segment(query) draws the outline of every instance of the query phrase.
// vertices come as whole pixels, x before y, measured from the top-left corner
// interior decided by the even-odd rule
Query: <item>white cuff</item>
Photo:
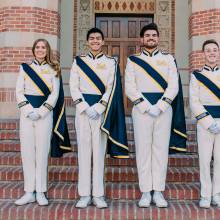
[[[37,113],[42,117],[40,118],[44,118],[50,111],[48,108],[43,105],[38,109]]]
[[[31,104],[28,104],[20,108],[21,114],[22,114],[26,117],[28,117],[28,115],[32,112],[33,112],[34,109]]]
[[[76,105],[76,107],[80,114],[86,110],[86,109],[90,107],[88,103],[84,101],[81,102]]]
[[[100,115],[106,110],[106,106],[104,106],[104,105],[100,103],[96,103],[95,105],[94,103],[94,108],[96,112]]]
[[[204,128],[208,130],[208,129],[215,121],[215,119],[210,115],[207,116],[199,120],[198,119],[198,123],[202,125]]]
[[[160,99],[159,101],[158,99],[158,103],[157,101],[156,105],[162,112],[165,112],[168,108],[168,107],[171,105],[167,103],[167,102]]]
[[[141,102],[136,105],[136,106],[140,112],[140,113],[144,114],[144,113],[149,111],[150,107],[146,101],[145,100]]]

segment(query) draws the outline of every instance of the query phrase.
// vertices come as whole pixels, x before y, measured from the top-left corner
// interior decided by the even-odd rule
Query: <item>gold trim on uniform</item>
[[[169,148],[171,148],[172,149],[184,152],[188,151],[187,150],[183,148],[180,148],[173,146]]]
[[[174,132],[180,135],[181,136],[182,136],[186,138],[187,138],[187,135],[175,129],[174,128]]]
[[[159,92],[164,92],[164,90],[158,82],[152,77],[147,73],[147,71],[137,64],[135,62],[131,61],[132,63],[136,65],[143,74],[148,77],[149,81],[150,79],[154,85],[161,91]],[[143,59],[142,60],[145,62]],[[149,65],[151,65],[150,63]]]
[[[64,103],[61,111],[61,112],[57,121],[57,123],[54,129],[54,131],[64,142],[64,137],[59,133],[57,129],[60,122],[62,116],[64,112]]]
[[[30,101],[23,101],[18,104],[18,108],[20,108],[30,103],[28,102]]]
[[[110,96],[108,105],[106,111],[103,124],[104,124],[106,120],[106,118],[108,114],[109,109],[111,105],[112,99],[115,91],[116,83],[114,78],[114,83],[111,94]],[[106,130],[103,126],[103,125],[101,127],[104,132],[105,130],[105,132],[108,136],[108,137],[112,142],[121,147],[128,150],[128,147],[120,143],[115,140],[110,136],[109,131]],[[116,74],[115,77],[116,79]]]
[[[43,78],[42,74],[38,72],[35,68],[30,65],[30,67],[35,71],[33,72],[37,72],[36,73],[47,86],[51,93],[52,89],[48,84],[47,81]]]
[[[44,104],[43,102],[43,106],[44,106],[50,111],[54,110],[53,109],[53,107],[49,104],[45,102]]]

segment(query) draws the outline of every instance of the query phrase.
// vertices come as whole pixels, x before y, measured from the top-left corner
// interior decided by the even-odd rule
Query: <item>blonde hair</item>
[[[49,42],[45,39],[37,39],[34,43],[32,48],[32,52],[35,57],[35,50],[36,46],[39,42],[43,42],[45,44],[46,48],[46,53],[45,60],[48,64],[49,65],[50,65],[53,70],[57,72],[56,77],[60,77],[61,75],[61,70],[60,65],[57,61],[53,60],[53,57],[51,48]]]

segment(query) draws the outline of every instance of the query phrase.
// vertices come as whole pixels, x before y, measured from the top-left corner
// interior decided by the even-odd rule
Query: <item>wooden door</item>
[[[140,52],[140,38],[139,36],[141,28],[145,25],[152,22],[153,18],[149,16],[112,16],[108,16],[96,15],[96,27],[100,28],[103,31],[105,39],[105,45],[103,49],[105,53],[109,55],[118,57],[118,61],[120,65],[122,84],[124,90],[124,75],[127,59],[128,56],[132,54]],[[129,114],[131,109],[132,105],[125,95],[124,92],[124,101],[126,113]]]

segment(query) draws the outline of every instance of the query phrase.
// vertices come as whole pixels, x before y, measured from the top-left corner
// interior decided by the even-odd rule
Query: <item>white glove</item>
[[[152,117],[156,117],[160,115],[161,111],[156,105],[152,105],[149,110],[148,112],[150,116],[151,115]]]
[[[217,122],[218,132],[219,134],[220,132],[220,122]]]
[[[85,110],[87,115],[88,115],[89,118],[93,120],[97,120],[99,116],[98,111],[97,113],[92,105],[91,107],[90,107]]]
[[[215,122],[207,129],[210,131],[210,132],[214,134],[218,134],[220,131],[220,124]]]
[[[33,121],[37,121],[40,117],[40,116],[35,109],[33,112],[29,113],[28,117]]]

